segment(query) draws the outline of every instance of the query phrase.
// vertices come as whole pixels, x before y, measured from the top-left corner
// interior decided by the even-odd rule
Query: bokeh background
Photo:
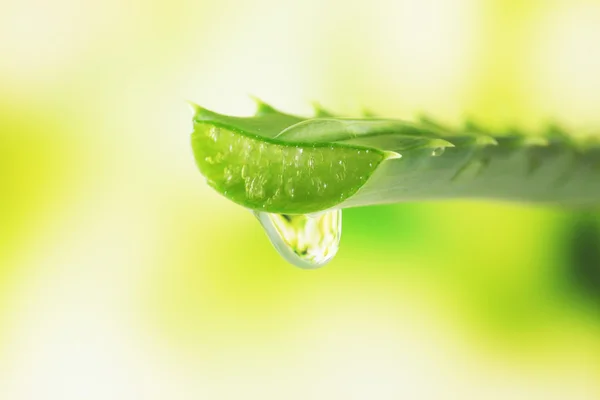
[[[309,115],[312,100],[342,115],[356,115],[364,108],[381,115],[410,119],[424,112],[456,126],[468,118],[495,129],[517,126],[533,132],[556,120],[576,135],[600,130],[600,2],[595,0],[372,0],[368,1],[196,0],[147,1],[4,0],[0,7],[0,399],[50,399],[600,399],[600,219],[597,212],[513,204],[464,202],[395,205],[345,210],[342,248],[333,263],[318,271],[302,271],[287,264],[277,255],[251,214],[213,193],[197,172],[190,149],[191,114],[184,101],[188,99],[223,113],[249,115],[255,107],[246,95],[255,94],[284,111]]]

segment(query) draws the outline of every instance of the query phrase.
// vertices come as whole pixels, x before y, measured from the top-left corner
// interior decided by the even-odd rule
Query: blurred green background
[[[423,111],[453,125],[470,118],[492,128],[522,127],[533,132],[556,120],[576,134],[600,131],[600,2],[596,0],[378,0],[364,1],[200,0],[144,1],[4,0],[0,11],[0,399],[25,399],[591,399],[600,398],[600,219],[597,212],[511,204],[462,202],[394,205],[345,211],[342,244],[338,257],[322,270],[304,271],[288,265],[277,255],[251,214],[211,191],[197,171],[190,149],[191,115],[184,101],[188,99],[223,113],[251,114],[254,106],[246,94],[256,95],[286,112],[309,114],[312,100],[338,113],[356,116],[364,107],[378,114],[410,119]]]

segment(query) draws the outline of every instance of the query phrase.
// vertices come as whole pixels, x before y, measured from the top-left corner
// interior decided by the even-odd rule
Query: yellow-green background
[[[595,0],[529,1],[436,0],[304,1],[260,0],[82,1],[74,0],[3,0],[0,11],[0,399],[597,399],[600,395],[600,289],[595,271],[579,279],[570,255],[586,218],[576,211],[493,203],[406,204],[344,211],[343,243],[337,258],[321,271],[303,271],[286,264],[274,251],[252,215],[211,191],[195,168],[189,142],[191,118],[185,99],[225,113],[250,114],[254,106],[246,94],[256,95],[287,112],[307,114],[314,99],[335,112],[352,116],[365,108],[382,115],[410,118],[423,111],[456,125],[469,116],[490,127],[520,126],[534,131],[550,120],[560,121],[576,134],[600,129],[600,2]]]

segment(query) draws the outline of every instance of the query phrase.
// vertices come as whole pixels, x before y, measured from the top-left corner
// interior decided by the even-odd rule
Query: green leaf
[[[231,200],[247,208],[268,212],[294,214],[316,212],[330,208],[351,196],[364,184],[387,155],[382,151],[348,144],[319,142],[285,141],[273,138],[281,127],[300,119],[264,108],[261,115],[250,118],[228,117],[197,107],[192,136],[192,146],[198,167],[212,187]]]
[[[493,133],[469,121],[462,129],[447,128],[424,116],[416,123],[398,120],[378,118],[338,118],[316,106],[316,118],[306,118],[285,114],[258,100],[257,115],[250,117],[235,117],[218,114],[195,105],[194,126],[192,145],[198,167],[213,188],[231,200],[247,208],[266,212],[292,214],[313,213],[328,209],[386,203],[457,198],[476,198],[583,205],[600,204],[600,146],[597,140],[575,139],[561,128],[551,127],[545,136],[528,136],[514,130],[509,133]]]

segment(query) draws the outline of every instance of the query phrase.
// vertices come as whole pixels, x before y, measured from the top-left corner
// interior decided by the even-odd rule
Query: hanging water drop
[[[265,230],[271,242],[282,257],[292,264],[304,269],[315,269],[323,266],[333,259],[338,250],[341,236],[342,220],[342,211],[338,209],[310,215],[299,215],[277,214],[256,211],[252,211]]]
[[[437,147],[432,150],[431,155],[435,157],[436,156],[440,156],[445,152],[445,148],[443,147]]]

